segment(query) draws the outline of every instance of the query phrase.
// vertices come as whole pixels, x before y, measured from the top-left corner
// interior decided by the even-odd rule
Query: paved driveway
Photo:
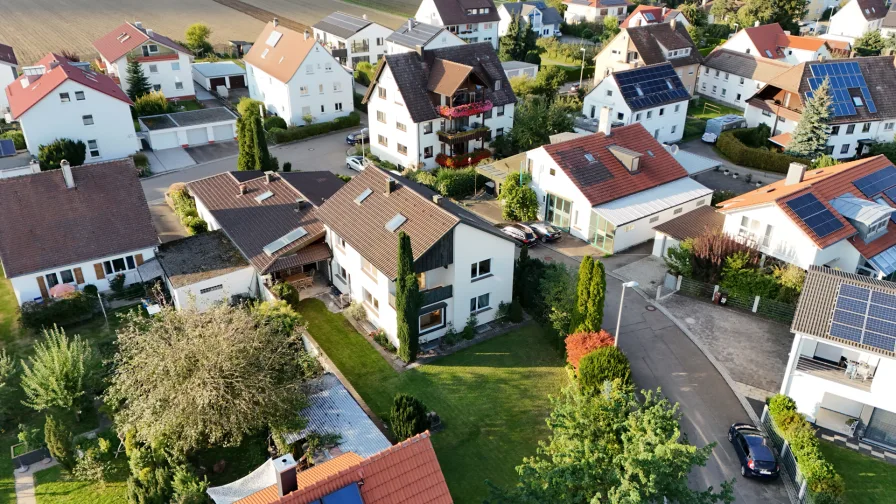
[[[188,147],[184,149],[193,160],[198,164],[210,162],[229,157],[238,155],[239,149],[236,141],[226,141],[224,142],[217,142],[203,145],[199,145]]]
[[[150,169],[153,174],[168,172],[185,168],[195,165],[196,161],[188,154],[184,148],[179,147],[175,148],[150,151],[143,151],[146,153],[150,163]]]

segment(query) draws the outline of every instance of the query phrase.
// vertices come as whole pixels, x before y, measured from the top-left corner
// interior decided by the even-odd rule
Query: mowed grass
[[[845,502],[849,504],[878,504],[886,502],[893,502],[896,491],[896,466],[850,449],[838,446],[829,442],[821,441],[820,446],[825,459],[831,462],[839,474],[843,477],[846,488]]]
[[[110,504],[127,502],[127,487],[128,463],[126,458],[122,455],[113,460],[109,476],[105,485],[88,482],[71,480],[69,476],[58,466],[35,473],[35,495],[38,504]]]
[[[538,442],[549,434],[545,421],[550,409],[549,395],[557,393],[568,381],[562,358],[547,342],[538,326],[531,325],[495,338],[416,369],[400,373],[395,372],[362,336],[358,334],[341,314],[330,313],[322,302],[312,299],[301,302],[300,311],[307,321],[310,334],[378,416],[386,421],[394,394],[401,392],[412,394],[441,416],[445,429],[433,436],[434,446],[454,500],[461,503],[480,502],[487,494],[486,479],[500,486],[510,486],[516,482],[515,468],[524,457],[535,455]]]

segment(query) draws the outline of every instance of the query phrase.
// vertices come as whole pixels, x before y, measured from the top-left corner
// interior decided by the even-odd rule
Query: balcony
[[[481,140],[487,138],[491,130],[486,126],[480,126],[482,127],[463,129],[456,131],[439,131],[437,135],[440,141],[445,143],[454,144],[469,141]]]
[[[442,153],[437,155],[435,161],[440,166],[450,168],[459,168],[474,165],[485,159],[489,158],[492,154],[489,149],[480,149],[465,153],[450,156]]]
[[[420,307],[424,307],[449,299],[453,296],[453,285],[448,285],[446,286],[440,286],[431,288],[426,290],[420,291],[422,298]],[[394,309],[396,305],[396,300],[394,293],[389,293],[388,303]]]
[[[795,370],[855,388],[863,391],[870,392],[875,368],[866,369],[859,367],[842,368],[824,361],[801,356],[800,357]]]
[[[473,116],[478,115],[491,110],[493,106],[492,102],[488,100],[476,101],[469,103],[453,106],[442,105],[437,108],[440,116],[450,119]]]
[[[364,43],[352,43],[351,45],[351,49],[352,53],[365,52],[369,52],[369,45],[370,44],[365,41]]]

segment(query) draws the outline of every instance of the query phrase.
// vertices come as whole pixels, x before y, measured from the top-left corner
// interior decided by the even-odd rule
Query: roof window
[[[584,154],[585,159],[590,163],[596,162],[594,156],[590,153],[585,153],[587,154]]]
[[[406,222],[407,218],[399,213],[394,216],[390,221],[385,224],[385,229],[389,231],[394,233],[400,226]]]
[[[259,195],[254,198],[256,201],[260,203],[274,195],[274,193],[270,191],[267,191]]]
[[[265,58],[269,51],[269,49],[265,48],[261,55],[261,58]]]
[[[374,192],[369,188],[367,188],[354,200],[356,204],[361,205],[362,202]]]
[[[282,37],[282,33],[278,31],[274,30],[270,34],[266,42],[266,44],[274,48]]]
[[[298,228],[288,233],[282,237],[270,243],[263,248],[263,251],[269,256],[271,256],[291,243],[294,242],[308,234],[306,230],[302,227],[298,227]]]
[[[773,58],[773,55],[770,50],[766,49],[765,51],[766,55],[770,58]]]
[[[852,99],[853,102],[856,107],[860,107],[864,106],[862,99],[862,98],[857,96],[853,96]]]

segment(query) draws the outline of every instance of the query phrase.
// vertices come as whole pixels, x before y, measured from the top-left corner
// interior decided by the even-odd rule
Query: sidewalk
[[[54,459],[46,464],[40,462],[31,466],[24,472],[15,472],[15,488],[17,504],[36,504],[35,485],[33,475],[35,473],[58,465],[57,461]]]

